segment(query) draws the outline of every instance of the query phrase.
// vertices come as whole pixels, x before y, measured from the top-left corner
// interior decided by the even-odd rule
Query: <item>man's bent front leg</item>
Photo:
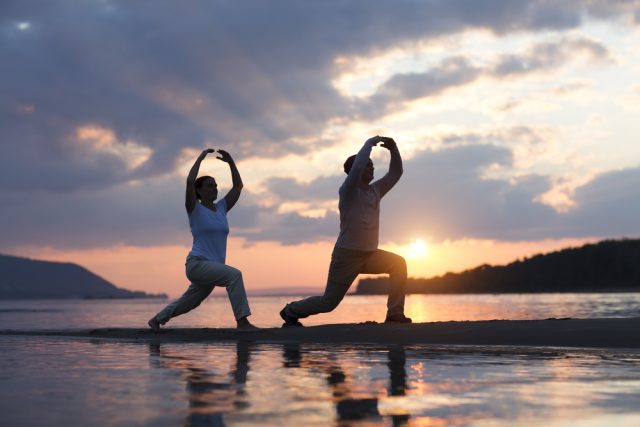
[[[406,260],[403,257],[393,253],[379,249],[371,254],[364,267],[363,273],[374,274],[381,274],[385,273],[389,274],[389,280],[390,284],[389,289],[387,305],[387,318],[391,317],[404,316],[404,306],[406,290],[407,270]]]

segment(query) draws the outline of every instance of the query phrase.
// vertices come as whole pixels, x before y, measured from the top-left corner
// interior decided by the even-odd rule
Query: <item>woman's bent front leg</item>
[[[251,314],[244,285],[241,271],[225,264],[203,260],[196,260],[187,264],[187,276],[193,283],[200,284],[209,284],[226,287],[229,298],[234,314],[235,319],[239,320]]]

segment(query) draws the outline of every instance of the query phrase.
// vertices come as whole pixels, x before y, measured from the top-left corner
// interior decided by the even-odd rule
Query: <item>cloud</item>
[[[445,58],[441,63],[425,72],[395,75],[382,85],[375,94],[357,103],[355,108],[361,119],[372,120],[390,112],[400,110],[405,103],[422,98],[437,96],[448,90],[464,86],[484,77],[497,80],[532,74],[557,68],[577,58],[584,57],[591,61],[606,62],[611,56],[605,46],[595,41],[584,38],[574,38],[564,39],[554,43],[543,43],[535,44],[525,54],[503,54],[494,59],[492,64],[481,66],[473,65],[471,58],[460,56]]]
[[[576,208],[570,211],[562,223],[562,231],[566,236],[583,235],[589,231],[598,236],[631,236],[636,237],[640,235],[640,228],[638,220],[640,216],[640,167],[608,172],[600,175],[592,181],[576,190],[574,196]]]
[[[2,142],[0,188],[22,191],[27,188],[66,192],[84,188],[107,188],[131,180],[159,176],[172,171],[183,148],[210,145],[232,147],[241,156],[275,157],[287,153],[303,153],[310,149],[302,140],[318,135],[331,119],[350,116],[353,106],[330,85],[336,71],[335,59],[342,56],[363,55],[403,43],[419,41],[474,29],[487,29],[497,34],[520,31],[561,30],[579,27],[585,18],[615,19],[637,10],[637,2],[573,1],[557,2],[518,0],[423,2],[410,1],[363,3],[336,1],[314,4],[286,0],[276,4],[259,1],[237,2],[190,1],[188,5],[167,1],[132,1],[74,2],[61,0],[42,3],[4,2],[0,28],[3,67],[0,136]],[[77,129],[91,125],[114,132],[115,145],[132,144],[151,150],[147,160],[132,170],[120,158],[101,153],[79,157],[67,145]],[[428,83],[422,93],[436,93],[440,88],[463,83],[476,76],[466,63],[450,64],[452,74],[443,74],[443,69],[428,77],[398,76],[380,93],[391,100],[405,99],[412,88]]]
[[[500,57],[489,73],[491,76],[496,78],[524,74],[557,67],[574,58],[583,56],[590,60],[601,62],[607,61],[610,56],[609,52],[605,46],[595,41],[583,38],[577,39],[569,39],[556,43],[542,43],[533,46],[527,54],[523,55],[505,55]]]
[[[481,69],[471,65],[466,58],[460,57],[446,58],[442,63],[425,73],[417,73],[396,75],[383,84],[375,94],[359,103],[356,108],[362,119],[373,119],[381,116],[388,112],[402,107],[404,102],[421,98],[438,95],[448,89],[470,83],[478,78],[482,73]]]
[[[540,195],[550,190],[554,184],[551,177],[531,174],[514,178],[489,178],[486,173],[493,165],[508,168],[514,165],[513,149],[488,143],[492,135],[516,135],[536,141],[534,129],[515,128],[481,134],[468,134],[471,144],[463,144],[464,135],[456,135],[457,143],[434,151],[425,151],[405,162],[403,178],[383,200],[381,212],[381,241],[401,243],[420,237],[428,237],[436,241],[470,238],[512,241],[586,237],[636,235],[639,229],[636,220],[640,214],[640,193],[640,168],[602,174],[576,189],[573,207],[562,213],[538,201]],[[336,239],[340,221],[334,211],[328,211],[326,215],[319,218],[304,217],[294,212],[280,213],[273,208],[261,211],[257,231],[249,233],[238,232],[251,241],[271,240],[286,244]],[[287,179],[272,180],[269,189],[279,195],[281,201],[310,201],[321,202],[322,196],[337,203],[336,191],[344,176],[322,177],[310,183],[301,183]]]
[[[129,184],[123,184],[108,190],[80,190],[72,193],[54,194],[36,191],[18,193],[0,191],[4,206],[0,212],[0,251],[13,246],[49,246],[65,249],[84,249],[117,245],[145,246],[191,244],[188,220],[184,205],[184,180],[172,177]],[[257,226],[260,207],[255,204],[256,197],[245,191],[239,202],[228,215],[232,229],[251,229]],[[226,192],[224,186],[221,190],[221,198]]]
[[[443,145],[451,146],[458,145],[476,145],[480,144],[509,145],[511,144],[520,146],[524,145],[531,146],[535,146],[545,144],[549,137],[549,132],[548,128],[519,125],[502,128],[493,129],[482,132],[466,132],[450,133],[444,134],[438,137]]]
[[[383,239],[399,242],[421,236],[429,236],[436,240],[454,239],[466,237],[474,238],[515,239],[517,233],[530,233],[529,224],[543,224],[553,220],[555,213],[551,208],[533,202],[535,195],[547,189],[549,184],[545,177],[535,176],[522,177],[516,182],[500,179],[482,178],[485,169],[494,164],[509,166],[512,162],[511,150],[491,145],[470,145],[423,153],[406,162],[404,175],[400,183],[384,200],[382,217],[385,225],[382,230]]]
[[[0,237],[3,247],[15,245],[38,245],[62,248],[84,248],[101,247],[124,243],[141,246],[182,242],[189,245],[188,226],[182,200],[184,190],[168,182],[154,184],[122,185],[110,190],[77,191],[73,193],[53,194],[36,191],[17,193],[0,193],[3,199],[9,198],[10,202],[0,211],[0,223],[2,227]]]
[[[337,192],[344,179],[344,176],[321,176],[307,183],[302,183],[292,178],[278,177],[274,177],[270,178],[266,181],[266,185],[269,192],[274,195],[280,200],[291,200],[307,202],[331,200],[337,196]]]
[[[339,94],[330,82],[340,71],[335,58],[367,55],[402,45],[420,43],[471,30],[485,30],[499,34],[578,29],[586,19],[620,20],[640,11],[639,1],[497,1],[389,2],[209,1],[123,1],[79,2],[57,0],[45,2],[2,1],[0,17],[0,55],[3,59],[0,106],[0,245],[32,244],[65,247],[94,247],[114,244],[149,245],[191,242],[182,205],[183,181],[172,176],[185,148],[226,147],[239,159],[274,158],[287,154],[304,154],[317,149],[313,142],[333,120],[381,116],[387,109],[421,97],[433,96],[485,77],[496,79],[553,69],[571,60],[607,61],[606,47],[588,39],[569,38],[555,44],[538,44],[522,54],[498,55],[492,63],[477,64],[467,57],[448,58],[425,73],[394,75],[367,104],[357,104]],[[531,200],[550,186],[548,177],[531,175],[514,182],[481,176],[490,164],[513,165],[512,145],[499,146],[498,134],[463,135],[470,143],[450,143],[450,148],[408,160],[406,175],[391,196],[398,198],[388,210],[390,223],[382,228],[387,240],[404,233],[398,225],[412,226],[436,236],[467,234],[509,238],[561,234],[558,214]],[[250,240],[271,239],[287,243],[336,237],[338,224],[334,213],[312,218],[264,204],[261,194],[245,193],[230,217],[234,228]],[[284,176],[266,180],[267,195],[281,202],[298,201],[318,205],[335,199],[340,174],[303,183]],[[592,205],[605,212],[586,186],[576,194],[580,210]],[[590,222],[586,209],[566,230],[580,234],[580,221]],[[414,212],[398,207],[422,194]],[[525,127],[507,136],[527,139]],[[542,138],[530,135],[532,147]]]
[[[601,174],[575,191],[573,206],[565,212],[559,212],[535,200],[551,188],[553,182],[548,176],[531,175],[515,178],[488,178],[485,171],[495,164],[507,168],[515,161],[511,149],[488,144],[457,144],[434,151],[425,151],[404,162],[404,175],[394,189],[382,200],[381,241],[402,243],[420,237],[436,240],[459,239],[535,240],[580,237],[634,236],[638,233],[637,219],[640,215],[640,167]],[[5,205],[0,212],[0,249],[26,245],[41,245],[67,249],[101,247],[123,244],[134,246],[190,244],[191,239],[182,201],[184,184],[181,179],[171,178],[133,184],[122,184],[114,190],[79,191],[68,194],[54,195],[43,193],[0,193]],[[247,242],[274,241],[285,245],[334,240],[339,232],[339,219],[335,210],[329,209],[323,215],[312,217],[296,212],[279,212],[279,204],[287,202],[329,203],[337,206],[337,189],[345,176],[334,175],[305,183],[283,178],[269,180],[266,193],[245,192],[229,216],[233,236],[245,238]],[[263,199],[277,195],[277,203],[265,206]]]
[[[565,212],[557,212],[549,206],[537,202],[538,196],[551,188],[552,183],[549,177],[532,175],[512,179],[486,178],[483,171],[494,163],[509,167],[513,160],[510,149],[489,145],[463,145],[432,152],[424,152],[405,163],[405,174],[397,187],[387,196],[382,209],[383,225],[381,229],[383,240],[402,242],[420,236],[428,236],[436,240],[467,238],[508,240],[531,240],[584,237],[636,236],[640,230],[636,221],[640,213],[640,167],[602,174],[577,189],[574,198],[575,204]]]
[[[249,242],[266,241],[274,241],[286,245],[293,245],[321,241],[333,240],[337,236],[339,229],[339,218],[334,212],[328,211],[321,217],[307,217],[294,212],[281,214],[275,212],[268,209],[263,209],[258,230],[250,231],[239,230],[237,235],[246,238]]]

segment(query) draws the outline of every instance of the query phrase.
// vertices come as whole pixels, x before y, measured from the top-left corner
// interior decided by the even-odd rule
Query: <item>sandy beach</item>
[[[115,340],[159,342],[192,342],[247,341],[259,343],[321,343],[426,344],[490,345],[614,348],[640,348],[640,318],[604,318],[600,319],[570,319],[463,321],[419,323],[404,325],[393,325],[370,322],[354,324],[332,324],[299,328],[267,328],[254,332],[239,332],[234,329],[190,328],[167,328],[155,333],[147,328],[106,328],[86,330],[57,330],[35,331],[6,330],[0,331],[0,335],[45,336]]]

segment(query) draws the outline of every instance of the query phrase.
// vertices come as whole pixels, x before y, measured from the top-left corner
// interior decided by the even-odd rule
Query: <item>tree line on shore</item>
[[[605,292],[640,291],[640,239],[624,239],[620,240],[607,240],[574,248],[569,248],[545,254],[540,254],[501,266],[493,266],[486,264],[458,273],[449,273],[431,278],[409,278],[407,282],[407,293],[529,293],[552,292]],[[362,278],[357,285],[356,294],[386,294],[388,290],[388,278]]]

